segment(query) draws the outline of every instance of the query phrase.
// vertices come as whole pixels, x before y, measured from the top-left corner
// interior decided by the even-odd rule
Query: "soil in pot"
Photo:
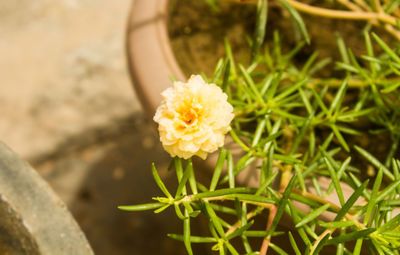
[[[225,37],[229,42],[237,62],[248,63],[249,47],[245,37],[253,35],[254,20],[256,9],[255,5],[221,3],[219,12],[214,12],[202,1],[194,1],[174,0],[171,6],[169,21],[169,33],[176,58],[186,75],[196,74],[202,71],[211,78],[215,66],[219,58],[225,58],[224,41]],[[318,17],[302,15],[304,19],[311,38],[311,45],[304,47],[295,58],[295,63],[301,67],[314,51],[319,51],[319,59],[330,58],[331,64],[317,72],[315,76],[321,78],[334,77],[340,79],[344,77],[344,73],[335,69],[334,64],[341,59],[336,40],[336,32],[344,39],[346,46],[350,48],[356,57],[366,54],[364,38],[362,32],[366,22],[354,21],[325,19]],[[361,132],[361,136],[344,136],[350,148],[356,145],[366,149],[379,160],[383,163],[390,149],[391,143],[388,132],[377,134],[370,134],[370,130],[380,128],[365,119],[361,119],[352,126]],[[293,33],[292,23],[288,14],[272,2],[269,8],[268,26],[266,37],[266,44],[270,46],[273,42],[273,31],[278,29],[282,39],[282,51],[287,52],[296,45],[296,39]],[[373,166],[369,163],[358,153],[352,150],[352,164],[362,171],[357,176],[363,180],[374,177],[376,173]],[[344,104],[350,104],[358,99],[359,89],[349,90]],[[327,129],[318,129],[316,135],[321,143],[331,131]],[[395,41],[386,34],[378,30],[373,30],[390,45]],[[349,154],[342,152],[334,158],[343,161]],[[400,155],[398,150],[394,155],[397,159]],[[375,46],[375,52],[380,52],[379,48]],[[386,185],[391,182],[385,179]],[[370,185],[374,184],[372,179]],[[333,141],[338,145],[338,141]]]
[[[218,59],[225,57],[224,39],[228,41],[233,51],[235,60],[242,63],[249,63],[249,44],[245,37],[252,37],[257,7],[253,4],[243,4],[224,1],[218,5],[219,11],[212,10],[204,1],[171,0],[168,30],[173,50],[177,60],[182,69],[187,76],[201,72],[211,77]],[[318,51],[318,60],[330,58],[331,62],[324,68],[317,72],[315,76],[322,78],[330,77],[343,78],[345,73],[334,68],[335,62],[342,60],[337,45],[336,36],[341,35],[347,47],[351,49],[355,56],[360,56],[366,53],[364,37],[362,33],[366,23],[362,21],[336,20],[301,14],[304,20],[311,39],[311,44],[304,47],[295,57],[294,62],[301,67],[314,51]],[[265,44],[271,47],[273,43],[273,31],[278,30],[282,39],[282,52],[287,52],[295,47],[297,40],[289,14],[273,1],[269,5],[267,29]],[[355,145],[365,148],[383,163],[391,145],[388,132],[371,135],[368,130],[379,128],[362,118],[354,127],[364,134],[358,137],[352,136],[344,136],[351,148]],[[358,153],[352,153],[352,164],[362,171],[357,176],[363,180],[375,176],[376,172],[370,164]],[[345,103],[349,104],[357,98],[358,90],[349,91]],[[379,30],[373,29],[381,38],[390,43],[395,42],[389,35]],[[317,133],[317,137],[321,142],[328,136],[329,130],[320,129]],[[349,155],[343,152],[337,155],[337,160],[343,160]],[[378,46],[374,45],[375,52],[381,52]],[[325,3],[325,7],[337,7]],[[398,150],[395,157],[400,157],[400,153]],[[389,180],[385,180],[387,185]]]

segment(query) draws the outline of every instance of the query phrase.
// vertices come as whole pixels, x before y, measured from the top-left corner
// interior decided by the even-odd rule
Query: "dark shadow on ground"
[[[62,199],[67,202],[70,210],[87,237],[96,255],[143,255],[182,255],[187,254],[182,243],[168,238],[167,233],[182,233],[182,223],[176,216],[174,211],[170,208],[159,214],[155,214],[151,211],[139,212],[126,212],[118,210],[116,206],[152,202],[151,197],[163,196],[154,181],[150,169],[151,163],[155,162],[158,172],[173,195],[177,185],[174,173],[167,170],[171,158],[163,150],[158,140],[158,136],[152,122],[145,119],[144,114],[136,114],[127,118],[117,121],[111,126],[97,130],[90,130],[86,133],[71,139],[54,152],[41,158],[31,161],[40,174],[45,178]],[[208,220],[204,215],[200,215],[191,222],[193,235],[209,236],[208,225]],[[194,160],[196,179],[205,184],[209,183],[210,179],[201,160]],[[286,234],[272,238],[272,242],[292,253],[287,236],[287,228],[282,227],[278,230]],[[211,245],[194,245],[194,254],[198,255],[217,254],[211,252]],[[266,225],[267,213],[260,214],[253,229],[264,230]],[[251,244],[256,249],[260,246],[262,240],[251,238]],[[244,253],[240,238],[236,238],[233,243]],[[237,219],[231,217],[228,221],[232,223]],[[267,254],[276,254],[272,249]]]
[[[97,143],[84,144],[85,136],[81,137],[81,145],[73,149],[64,150],[61,157],[56,154],[47,156],[48,160],[39,160],[35,163],[37,169],[58,193],[68,192],[73,193],[73,189],[66,186],[73,186],[76,181],[72,176],[83,174],[78,171],[85,171],[86,174],[77,187],[74,196],[69,204],[69,208],[85,233],[95,253],[99,255],[152,254],[179,255],[186,254],[183,244],[166,237],[167,233],[182,233],[182,223],[176,216],[174,211],[170,208],[159,214],[155,214],[151,211],[139,212],[126,212],[118,210],[116,206],[152,202],[152,196],[162,195],[154,181],[150,169],[151,163],[155,162],[160,174],[168,187],[173,191],[176,187],[175,175],[167,170],[170,158],[160,146],[155,129],[150,121],[146,120],[142,114],[138,114],[122,121],[112,132],[99,132],[106,134],[99,138]],[[195,247],[195,254],[207,254],[206,247]],[[200,226],[193,224],[194,232]],[[95,142],[97,139],[88,139]]]

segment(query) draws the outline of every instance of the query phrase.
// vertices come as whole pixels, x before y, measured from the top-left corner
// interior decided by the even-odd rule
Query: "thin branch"
[[[383,27],[387,32],[400,41],[400,32],[395,29],[399,20],[400,14],[395,12],[397,18],[390,15],[385,13],[379,1],[378,0],[374,0],[376,6],[377,12],[374,12],[371,8],[361,1],[355,0],[356,5],[346,0],[338,0],[339,3],[351,10],[349,11],[335,10],[319,7],[314,6],[302,3],[296,0],[285,0],[289,3],[297,10],[301,12],[316,16],[320,16],[328,18],[338,19],[359,20],[364,20],[369,22],[375,26],[381,26],[380,22],[384,23]],[[239,2],[255,3],[255,0],[243,0]],[[362,8],[358,7],[361,6]]]
[[[317,240],[315,241],[313,246],[312,249],[311,249],[309,254],[314,254],[314,252],[318,245],[325,236],[332,232],[332,230],[331,229],[327,229],[320,235],[319,235]]]
[[[246,200],[241,199],[240,201],[243,202],[257,206],[259,206],[267,209],[271,209],[271,208],[276,205],[273,204],[258,202]],[[223,195],[223,196],[210,197],[206,198],[202,198],[202,200],[207,201],[222,201],[227,200],[234,201],[235,199],[227,197],[228,196]],[[194,199],[191,197],[192,195],[185,197],[180,200],[175,202],[175,203],[179,203],[178,204],[184,201],[193,202],[198,200],[199,199]],[[233,195],[235,194],[231,194],[229,195]]]
[[[385,30],[399,41],[400,41],[400,32],[398,30],[394,29],[394,27],[393,26],[389,24],[385,24],[384,28]]]
[[[393,12],[399,19],[400,15],[400,11],[398,5],[393,11]],[[390,0],[383,0],[385,4],[389,3]],[[357,0],[359,1],[361,0]]]
[[[292,167],[288,167],[290,168],[284,168],[282,171],[282,176],[280,180],[280,183],[279,194],[282,194],[286,188],[292,175],[291,173],[292,171]],[[269,213],[266,229],[266,231],[269,231],[276,215],[278,208],[275,204],[270,210],[270,215]],[[270,242],[270,236],[264,238],[260,250],[260,255],[266,255],[267,253]]]
[[[277,206],[273,206],[270,210],[270,215],[269,213],[266,229],[266,231],[270,230],[270,228],[275,217],[277,212]],[[262,255],[266,255],[267,253],[270,242],[270,237],[265,237],[263,241],[261,246],[259,254]]]
[[[381,5],[380,0],[374,0],[374,4],[375,8],[378,13],[384,13],[383,9]]]
[[[347,0],[337,0],[337,2],[343,5],[350,10],[362,12],[363,10],[364,9],[360,7],[360,6],[353,3]]]
[[[309,192],[296,189],[293,189],[292,192],[298,194],[299,194],[305,197],[321,203],[322,204],[329,204],[330,206],[329,208],[336,212],[339,212],[341,209],[341,207],[326,199],[314,194],[310,193]],[[353,221],[357,227],[358,228],[362,230],[367,228],[355,218],[352,214],[348,213],[346,213],[344,217],[348,220],[351,221]],[[350,212],[354,212],[355,213],[356,212],[352,211]]]
[[[372,9],[362,0],[354,0],[354,1],[357,5],[361,7],[365,10],[368,11],[372,11]]]
[[[225,235],[227,236],[234,232],[236,230],[241,227],[241,220],[239,220],[234,224],[226,231]],[[264,206],[260,211],[260,208],[257,208],[246,214],[248,215],[246,217],[248,221],[249,220],[256,216],[264,210]]]
[[[378,20],[392,25],[396,25],[396,21],[397,19],[391,16],[384,13],[367,12],[355,11],[348,11],[334,10],[317,7],[306,4],[293,0],[285,0],[288,2],[295,8],[299,11],[317,16],[321,16],[329,18],[342,19],[361,20],[365,20],[369,21]]]

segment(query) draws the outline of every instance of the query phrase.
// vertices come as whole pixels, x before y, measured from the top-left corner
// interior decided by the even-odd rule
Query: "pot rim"
[[[36,243],[40,254],[47,255],[57,254],[62,255],[68,255],[72,254],[81,255],[90,255],[94,254],[85,236],[64,203],[55,193],[47,183],[29,164],[22,160],[10,149],[0,141],[0,194],[7,205],[16,213],[16,217],[19,217],[27,231]]]
[[[185,80],[186,78],[179,66],[173,53],[168,34],[167,26],[168,14],[168,6],[169,0],[135,0],[132,5],[126,31],[125,46],[127,53],[127,61],[128,67],[133,84],[143,108],[149,116],[154,116],[155,111],[162,100],[161,96],[161,92],[171,86],[171,76],[178,80]]]
[[[169,38],[167,29],[168,5],[169,0],[135,0],[131,13],[127,28],[126,45],[128,61],[128,65],[132,81],[144,109],[150,117],[154,116],[155,110],[162,100],[160,93],[167,88],[171,86],[170,74],[178,80],[186,80],[185,76],[179,66],[173,53]],[[248,186],[253,186],[258,184],[257,177],[254,178],[254,172],[250,169],[241,174],[238,178],[250,180],[250,182],[242,183]],[[323,192],[328,189],[331,179],[321,176],[317,179]],[[340,181],[345,199],[349,198],[354,191],[348,184]],[[212,153],[205,163],[206,167],[211,170],[215,164],[217,159],[216,153]],[[335,190],[328,195],[328,200],[337,205],[340,205],[337,195]],[[146,60],[146,56],[157,57],[159,69],[152,69],[152,63]],[[334,215],[325,213],[322,217],[326,220],[333,221]],[[309,211],[307,206],[298,204],[296,207],[305,212]],[[310,182],[306,187],[313,190],[313,186]],[[395,212],[395,214],[400,214],[400,209]]]

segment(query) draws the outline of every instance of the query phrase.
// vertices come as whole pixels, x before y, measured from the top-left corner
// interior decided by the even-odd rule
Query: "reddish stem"
[[[266,229],[266,231],[270,230],[270,228],[275,217],[277,212],[277,206],[274,206],[270,208],[270,212],[268,218]],[[264,239],[260,250],[260,255],[266,255],[267,253],[270,242],[270,237],[268,237]]]

